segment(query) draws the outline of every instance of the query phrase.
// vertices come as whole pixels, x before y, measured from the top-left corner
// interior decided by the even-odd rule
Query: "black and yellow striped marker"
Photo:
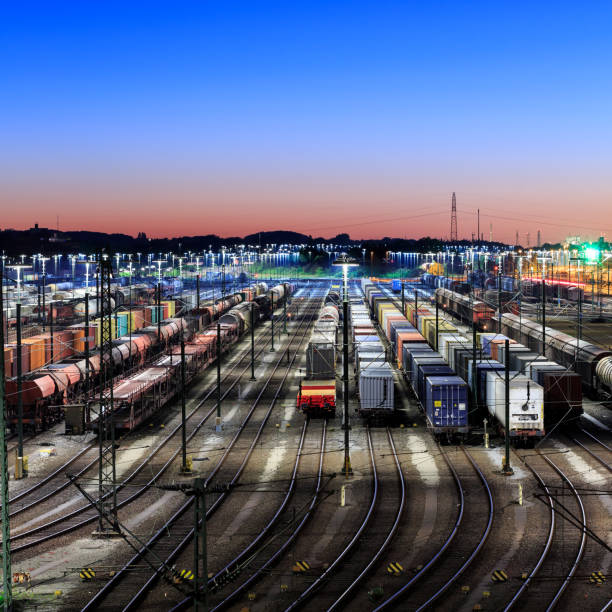
[[[95,571],[91,568],[84,568],[80,571],[79,575],[82,580],[87,581],[91,580],[96,577],[95,576]]]
[[[492,574],[492,581],[495,582],[504,582],[508,580],[508,576],[504,570],[495,570]]]
[[[311,567],[307,561],[297,561],[291,570],[295,573],[301,573],[306,572],[311,569]]]
[[[603,572],[599,571],[595,571],[597,572],[592,572],[589,578],[589,581],[594,584],[603,584],[606,580],[606,576]]]
[[[179,576],[181,580],[192,580],[194,579],[194,575],[192,571],[190,570],[184,569],[180,571]]]
[[[387,572],[392,575],[397,576],[401,575],[403,573],[403,569],[404,569],[400,563],[396,562],[393,562],[388,564],[387,568]]]

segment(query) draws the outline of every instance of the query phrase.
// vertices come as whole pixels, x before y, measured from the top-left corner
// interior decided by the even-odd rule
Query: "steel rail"
[[[462,449],[480,478],[488,498],[489,506],[489,513],[486,527],[477,545],[466,560],[461,566],[442,587],[435,592],[427,601],[417,608],[417,612],[424,610],[445,593],[452,584],[454,584],[472,562],[480,551],[487,539],[492,525],[494,514],[494,507],[492,493],[488,483],[484,475],[474,460],[462,445]]]
[[[398,458],[397,453],[390,429],[387,427],[387,435],[396,467],[401,489],[400,494],[400,501],[394,522],[384,541],[372,559],[355,579],[328,609],[328,612],[340,609],[347,604],[348,599],[355,589],[363,580],[380,558],[387,548],[396,533],[404,510],[406,499],[406,491],[405,478]]]
[[[89,504],[59,518],[24,532],[10,536],[12,542],[34,535],[54,526],[59,525],[76,516],[91,509],[93,505]],[[125,480],[118,484],[117,491],[122,489],[141,472],[172,438],[180,432],[183,424],[178,424],[170,433],[143,461]],[[75,524],[22,545],[13,546],[11,550],[15,552],[29,548],[54,538],[71,532],[91,522],[97,518],[97,514]],[[180,446],[170,457],[155,476],[150,479],[142,488],[117,504],[119,508],[131,502],[143,493],[146,489],[154,484],[159,476],[164,473],[172,462],[181,451]],[[217,404],[216,401],[209,411],[194,428],[187,437],[187,441],[191,440],[194,436],[215,412]],[[216,390],[213,386],[186,417],[188,421],[195,414]],[[238,377],[223,393],[222,400],[231,392],[238,382],[240,376],[251,366],[247,365],[240,373]],[[250,349],[247,349],[237,362],[232,367],[224,379],[228,379],[230,375],[250,353]],[[260,350],[258,355],[265,350],[266,343]]]
[[[181,506],[149,540],[146,545],[137,552],[94,596],[82,610],[89,610],[96,609],[102,599],[110,593],[128,572],[130,567],[145,555],[149,547],[156,543],[162,536],[168,534],[168,530],[191,506],[194,500],[190,499]],[[295,339],[304,322],[302,319],[298,329],[288,344],[287,348],[281,353],[275,366],[242,423],[210,475],[206,479],[207,486],[220,468],[257,407],[262,396],[276,371],[290,349],[291,342]],[[187,534],[169,556],[170,562],[192,539],[193,527]],[[215,503],[207,512],[207,519],[216,509],[218,500],[227,498],[227,493],[222,493]],[[141,588],[127,605],[128,608],[136,598],[141,598],[145,591]],[[159,576],[160,569],[147,581],[147,588],[150,583]],[[276,399],[276,396],[265,418],[266,423]],[[248,450],[249,457],[256,443],[256,442]],[[240,469],[244,469],[247,461],[244,461]],[[300,345],[305,335],[305,331],[300,339]],[[261,434],[263,426],[259,430],[257,436]],[[287,376],[289,371],[288,367],[283,382]],[[277,396],[282,386],[282,382],[278,389]]]
[[[556,524],[554,502],[549,490],[546,484],[538,472],[533,467],[523,460],[523,464],[527,466],[533,474],[540,486],[545,492],[548,498],[550,507],[550,525],[548,534],[543,551],[534,567],[504,609],[504,612],[510,611],[530,585],[533,579],[537,574],[545,560],[551,548]]]
[[[379,612],[398,602],[439,560],[452,542],[457,534],[462,523],[465,510],[465,499],[461,481],[454,467],[448,458],[446,453],[442,451],[442,447],[438,443],[438,449],[445,460],[453,477],[455,486],[459,497],[459,508],[455,522],[449,535],[439,550],[433,556],[410,580],[383,602],[376,607],[374,612]]]
[[[315,508],[321,489],[322,471],[325,452],[325,446],[327,421],[324,422],[321,439],[319,462],[316,488],[309,505],[308,509],[302,518],[300,522],[291,533],[289,537],[275,553],[253,574],[222,601],[210,611],[214,612],[225,608],[230,604],[243,592],[266,573],[269,567],[273,565],[281,556],[295,539],[311,516]],[[172,612],[177,612],[185,609],[190,600],[186,600],[172,609]]]
[[[367,527],[374,512],[375,507],[378,501],[379,482],[372,444],[370,428],[366,429],[372,469],[373,483],[373,489],[371,502],[367,512],[360,526],[348,544],[322,574],[286,608],[285,612],[296,609],[305,603],[333,572],[353,548]]]
[[[583,556],[586,543],[586,513],[580,496],[570,480],[555,463],[543,454],[542,457],[569,486],[573,493],[579,506],[582,517],[582,535],[578,552],[567,575],[559,589],[546,609],[548,612],[553,610],[569,584]]]

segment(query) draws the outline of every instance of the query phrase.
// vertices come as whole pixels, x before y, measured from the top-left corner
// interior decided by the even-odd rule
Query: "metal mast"
[[[106,536],[120,534],[120,529],[117,518],[116,475],[116,456],[113,405],[112,336],[112,320],[111,289],[112,265],[110,257],[101,256],[99,261],[101,337],[100,343],[101,369],[100,404],[98,420],[99,442],[99,496],[101,508],[97,535]],[[104,518],[104,514],[109,517],[112,528]]]
[[[458,238],[457,237],[457,221],[456,200],[456,196],[454,191],[452,194],[451,220],[451,225],[450,238],[451,242],[457,242]]]
[[[2,560],[3,604],[4,610],[12,610],[12,580],[10,548],[9,501],[8,481],[9,481],[6,439],[6,415],[4,359],[0,358],[0,365],[0,484],[2,507],[0,516],[2,524]],[[3,274],[0,270],[0,347],[4,349]]]

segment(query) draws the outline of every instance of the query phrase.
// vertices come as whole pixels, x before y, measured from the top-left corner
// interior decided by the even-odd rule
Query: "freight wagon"
[[[297,397],[297,408],[310,417],[329,417],[335,415],[336,403],[336,393],[337,331],[339,319],[339,313],[338,306],[334,304],[335,296],[330,300],[326,299],[320,311],[310,339],[306,349],[306,374],[305,379],[301,381]]]
[[[91,390],[98,385],[101,373],[99,352],[93,350],[100,342],[101,329],[99,320],[92,322],[88,329],[82,324],[73,325],[62,332],[55,333],[52,343],[50,333],[24,340],[22,355],[30,355],[23,359],[22,378],[23,422],[26,427],[34,431],[46,429],[63,418],[63,405],[75,402],[86,390],[87,383]],[[177,343],[183,333],[189,336],[209,325],[214,317],[220,316],[227,310],[242,301],[242,294],[236,294],[183,318],[169,318],[157,324],[155,308],[137,308],[125,313],[120,312],[111,322],[111,332],[114,338],[110,365],[113,375],[125,375],[140,368],[157,354],[171,349],[172,345]],[[18,404],[16,372],[16,358],[11,346],[10,354],[4,353],[6,372],[13,375],[6,380],[8,423],[12,430],[17,426],[17,410]],[[238,333],[244,333],[247,323],[243,321],[245,310],[242,306],[240,311],[230,318],[238,328],[242,320],[245,327]],[[283,297],[291,294],[292,286],[282,285]],[[90,348],[90,357],[86,362],[84,353],[86,339]],[[117,338],[117,330],[124,330],[124,325],[128,326],[129,333]],[[128,316],[118,325],[119,316],[124,314]],[[171,311],[168,304],[166,312]]]

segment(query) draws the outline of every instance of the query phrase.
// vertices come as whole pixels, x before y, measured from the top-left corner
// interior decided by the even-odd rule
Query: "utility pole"
[[[215,430],[219,433],[222,429],[222,421],[221,404],[222,400],[221,383],[221,327],[220,323],[217,323],[217,413]]]
[[[89,399],[90,384],[89,367],[89,298],[89,293],[85,293],[85,334],[84,339],[85,361],[85,387],[88,401]]]
[[[283,302],[283,333],[285,334],[289,333],[287,331],[287,312],[286,308],[287,302],[287,296],[285,295]]]
[[[160,314],[161,307],[161,283],[158,283],[157,286],[156,313],[157,311],[157,330],[158,344],[161,351],[161,312]]]
[[[343,385],[344,421],[343,425],[344,433],[344,464],[343,473],[347,478],[353,473],[350,458],[350,445],[349,432],[350,428],[349,413],[349,368],[348,357],[349,353],[348,346],[348,302],[346,294],[347,290],[345,286],[343,301]]]
[[[255,346],[254,323],[254,302],[251,302],[250,315],[251,324],[250,328],[251,344],[251,381],[256,381],[255,372]]]
[[[439,305],[437,300],[436,298],[435,305],[435,350],[438,351],[438,347],[439,327]]]
[[[54,342],[54,324],[53,307],[51,302],[49,305],[49,320],[50,342],[50,363],[54,363],[55,359]]]
[[[42,308],[43,322],[42,329],[44,333],[46,330],[46,290],[45,292],[46,286],[46,275],[47,274],[43,273],[42,278],[43,278],[42,297]]]
[[[192,473],[187,464],[187,450],[186,427],[186,383],[185,360],[185,344],[183,335],[181,334],[180,348],[181,362],[181,410],[182,426],[181,431],[182,453],[182,458],[181,473],[185,474]]]
[[[542,294],[541,298],[542,310],[542,355],[546,356],[546,289],[546,271],[545,273],[546,264],[543,259],[542,266]]]
[[[501,334],[502,314],[502,303],[501,282],[501,256],[499,261],[497,278],[498,292],[498,333]]]
[[[414,314],[415,318],[415,322],[414,324],[416,329],[418,330],[418,291],[415,287],[414,293],[415,303],[415,309]]]
[[[199,311],[200,305],[200,275],[198,272],[196,279],[196,300],[197,308]]]
[[[195,612],[204,611],[208,611],[208,592],[207,543],[206,520],[206,480],[197,477],[194,481],[194,573],[194,592],[193,596]],[[200,561],[202,566],[202,571],[200,571]]]
[[[509,340],[505,340],[505,429],[505,459],[503,469],[502,471],[503,475],[511,475],[514,473],[510,463],[510,429],[509,425],[510,415],[510,357]]]
[[[271,347],[270,352],[275,352],[274,343],[274,293],[271,293]]]
[[[18,456],[17,460],[20,467],[16,470],[15,475],[19,474],[19,478],[24,477],[23,468],[23,402],[22,379],[23,374],[22,359],[22,339],[21,316],[21,304],[19,301],[16,305],[17,331],[17,386],[18,418]],[[4,348],[3,343],[1,348]]]
[[[582,289],[580,285],[580,271],[578,277],[578,292],[577,315],[577,341],[578,339],[576,350],[576,366],[577,366],[580,353],[580,343],[582,336]]]
[[[405,315],[405,284],[402,280],[401,286],[401,290],[402,308],[402,315],[406,316]]]
[[[0,470],[0,481],[2,507],[0,511],[2,530],[2,557],[3,609],[7,611],[12,610],[12,581],[10,539],[9,485],[8,462],[6,439],[7,426],[6,421],[5,378],[5,367],[3,356],[0,360]],[[4,348],[4,317],[3,294],[3,270],[0,270],[0,347]]]
[[[99,497],[101,508],[99,519],[99,529],[94,535],[102,537],[115,536],[121,533],[117,515],[116,476],[116,453],[114,421],[113,381],[112,358],[112,320],[111,291],[112,263],[110,255],[105,259],[101,253],[99,258],[101,339],[100,344],[100,366],[101,374],[98,422],[99,444]],[[111,527],[107,528],[105,515],[110,518]]]
[[[476,383],[477,365],[477,332],[475,323],[472,318],[472,362],[473,366],[472,373],[472,390],[473,396],[475,400],[476,405],[478,408],[478,387]]]

